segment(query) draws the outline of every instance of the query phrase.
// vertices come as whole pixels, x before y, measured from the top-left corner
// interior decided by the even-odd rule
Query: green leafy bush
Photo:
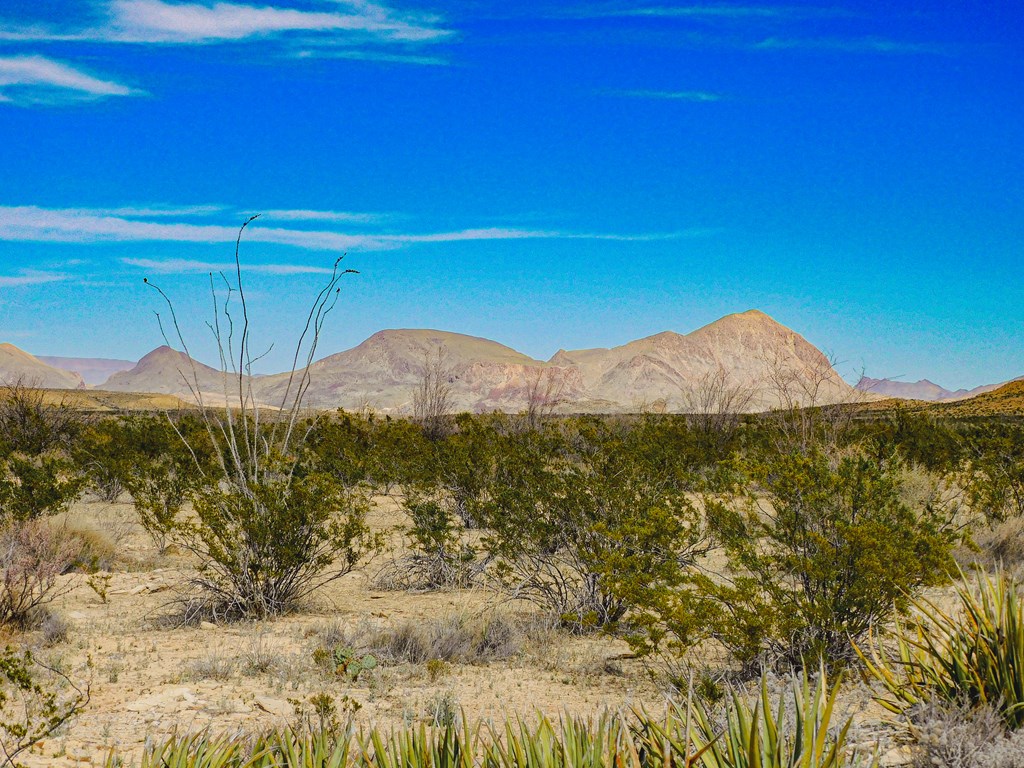
[[[297,476],[284,469],[275,474],[267,469],[256,482],[202,486],[193,493],[194,517],[174,525],[174,539],[200,559],[200,569],[193,582],[200,594],[189,606],[196,614],[207,613],[225,619],[262,618],[287,612],[295,603],[319,587],[348,573],[374,541],[365,525],[366,499],[346,491],[332,477],[316,472]]]
[[[855,657],[850,641],[861,639],[870,627],[906,607],[910,595],[923,586],[940,582],[951,565],[950,554],[955,534],[950,522],[935,508],[912,509],[901,499],[900,466],[851,452],[835,458],[815,447],[807,452],[769,453],[748,461],[745,467],[752,483],[738,503],[717,502],[709,506],[710,523],[727,552],[733,577],[727,582],[707,580],[704,587],[717,599],[724,613],[718,636],[741,662],[754,667],[763,660],[782,664],[840,665]]]

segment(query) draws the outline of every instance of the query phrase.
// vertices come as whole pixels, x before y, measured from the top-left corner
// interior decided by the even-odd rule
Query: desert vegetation
[[[123,754],[146,765],[372,765],[444,760],[476,765],[674,763],[708,766],[865,764],[896,748],[925,765],[1009,765],[1020,722],[1022,606],[1016,582],[1021,563],[1017,478],[1023,427],[1010,419],[937,420],[927,415],[834,407],[712,420],[703,415],[576,416],[450,415],[442,431],[435,421],[350,413],[262,414],[259,421],[238,409],[231,427],[195,413],[91,416],[41,400],[29,386],[5,389],[2,510],[4,558],[0,616],[8,642],[3,665],[2,731],[7,764],[40,764],[54,738],[86,713],[97,675],[116,681],[119,672],[80,655],[74,664],[60,660],[76,635],[59,614],[87,594],[101,606],[117,600],[118,575],[160,568],[173,583],[143,622],[172,643],[175,634],[264,625],[322,613],[331,582],[358,571],[364,579],[345,588],[346,599],[429,601],[435,596],[466,595],[473,613],[430,621],[339,618],[316,634],[303,663],[260,649],[198,658],[180,675],[186,680],[228,681],[242,675],[320,679],[322,692],[299,699],[278,726],[228,740],[214,727]],[[644,694],[628,707],[549,720],[529,710],[507,713],[513,721],[479,720],[443,683],[465,665],[528,664],[563,642],[598,643],[606,657],[596,674],[629,679]],[[361,703],[344,691],[366,684],[386,687],[389,673],[417,668],[442,695],[409,725],[360,720]],[[101,507],[130,509],[145,556],[117,558],[77,518]],[[859,696],[896,720],[884,735],[867,727],[839,703]],[[953,747],[937,733],[961,728],[977,746],[971,761],[949,762]],[[302,436],[287,453],[271,449],[288,429]]]

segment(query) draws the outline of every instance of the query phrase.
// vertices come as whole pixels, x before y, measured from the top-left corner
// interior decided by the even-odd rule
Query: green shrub
[[[912,509],[901,499],[900,466],[855,454],[832,458],[816,447],[809,451],[766,455],[745,464],[752,482],[742,503],[712,503],[708,515],[718,540],[726,547],[733,576],[730,582],[705,582],[706,590],[718,600],[725,616],[718,635],[741,662],[754,667],[761,661],[797,665],[841,665],[856,656],[849,641],[861,639],[870,627],[907,607],[909,596],[923,586],[940,582],[951,565],[950,553],[955,537],[949,520],[935,508]]]
[[[30,651],[20,651],[7,647],[0,654],[0,765],[4,768],[18,768],[17,757],[59,729],[87,705],[90,697],[88,686],[80,687],[72,682],[68,676],[42,663]]]
[[[174,526],[174,539],[200,559],[200,569],[193,582],[199,593],[190,606],[194,615],[208,614],[225,619],[263,618],[290,611],[298,601],[316,589],[350,571],[374,540],[365,526],[366,499],[347,491],[329,476],[314,472],[297,477],[286,469],[274,473],[267,469],[252,481],[201,487],[193,493],[195,516]]]

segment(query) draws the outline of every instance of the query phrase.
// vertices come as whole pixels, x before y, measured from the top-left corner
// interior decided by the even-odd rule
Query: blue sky
[[[843,375],[932,379],[952,389],[1024,375],[1024,5],[1018,2],[832,2],[813,3],[557,2],[271,0],[230,2],[145,0],[2,0],[0,12],[0,338],[39,354],[137,358],[162,341],[153,312],[161,303],[141,282],[146,276],[173,296],[196,355],[213,358],[203,323],[210,315],[207,272],[230,265],[236,228],[249,213],[262,213],[242,244],[257,339],[278,344],[263,365],[281,370],[305,307],[337,254],[354,270],[323,340],[324,353],[347,349],[382,327],[434,327],[493,338],[542,359],[562,348],[609,346],[668,329],[687,332],[730,312],[760,308],[838,358]]]

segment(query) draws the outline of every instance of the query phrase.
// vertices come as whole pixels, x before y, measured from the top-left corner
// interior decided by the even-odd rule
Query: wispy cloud
[[[386,218],[382,214],[355,212],[333,211],[325,211],[301,209],[288,210],[271,209],[262,212],[262,216],[268,219],[274,219],[288,221],[315,221],[361,223],[374,223]]]
[[[623,18],[630,17],[675,18],[701,20],[743,20],[844,18],[852,15],[850,11],[836,7],[753,5],[735,5],[724,3],[707,4],[634,6],[625,4],[598,6],[590,6],[584,9],[566,11],[565,15],[578,18]]]
[[[150,218],[211,216],[225,213],[229,207],[221,205],[191,205],[187,206],[165,205],[147,205],[145,206],[126,206],[103,208],[80,208],[67,210],[81,215],[104,216],[113,216],[129,218]]]
[[[413,54],[391,53],[373,50],[358,49],[311,48],[297,51],[294,57],[304,59],[344,59],[361,61],[429,66],[451,66],[451,61],[443,57]]]
[[[119,83],[98,78],[68,64],[38,55],[25,55],[21,56],[0,57],[0,100],[23,105],[44,104],[56,104],[101,99],[111,97],[137,95],[141,92]]]
[[[174,259],[123,258],[119,260],[126,265],[140,268],[163,274],[226,272],[234,271],[235,267],[234,263],[214,263],[195,260]],[[245,268],[247,272],[278,275],[319,274],[331,274],[332,268],[292,264],[255,264],[247,263]]]
[[[602,91],[605,95],[622,97],[646,99],[682,101],[699,103],[704,102],[717,102],[723,99],[722,95],[714,92],[685,90],[678,91],[660,90],[631,89],[633,90],[610,90]]]
[[[399,14],[384,6],[360,0],[320,2],[321,10],[306,10],[268,5],[259,6],[242,3],[221,2],[209,3],[172,3],[161,0],[110,0],[105,4],[106,22],[100,26],[74,31],[34,26],[20,28],[7,24],[0,38],[12,41],[80,41],[118,43],[199,44],[234,42],[293,34],[318,34],[352,41],[357,39],[384,42],[417,43],[434,42],[451,37],[452,31],[442,27],[437,17],[427,15]]]
[[[823,38],[788,38],[770,37],[756,43],[752,47],[757,50],[814,50],[830,52],[899,54],[942,54],[948,52],[943,46],[927,43],[900,41],[876,37],[866,37],[844,38],[837,37]]]
[[[53,209],[34,206],[0,206],[0,240],[30,242],[78,243],[135,242],[232,243],[239,232],[236,227],[165,220],[150,221],[113,215],[97,215],[93,209]],[[308,230],[279,227],[254,226],[247,233],[247,240],[323,251],[384,250],[417,244],[490,240],[551,239],[577,239],[637,242],[707,235],[709,230],[688,230],[680,232],[648,234],[593,233],[507,227],[471,228],[440,232],[416,233],[396,233],[392,232],[356,233],[333,230]],[[327,214],[331,212],[293,211],[294,215]]]
[[[18,275],[0,275],[0,288],[5,288],[36,285],[49,283],[60,282],[70,279],[70,275],[63,273],[49,272],[30,270],[22,270]]]

